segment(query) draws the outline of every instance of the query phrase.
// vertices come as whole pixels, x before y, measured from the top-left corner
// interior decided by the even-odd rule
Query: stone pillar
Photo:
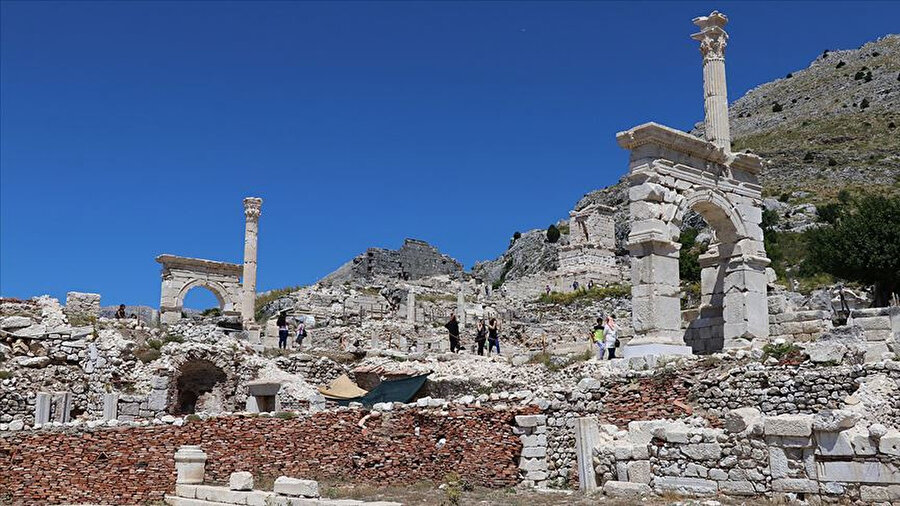
[[[728,39],[728,35],[723,28],[728,21],[727,17],[717,11],[713,11],[709,16],[698,17],[693,20],[694,24],[700,27],[701,32],[691,35],[693,39],[700,42],[700,50],[703,56],[703,68],[705,107],[705,135],[707,140],[729,152],[731,143],[728,110],[724,54]]]
[[[408,323],[415,324],[416,320],[415,297],[415,293],[411,290],[409,290],[407,298],[407,319]]]
[[[66,423],[70,421],[71,403],[72,397],[70,392],[55,392],[52,401],[54,405],[53,422]]]
[[[593,451],[599,442],[599,427],[596,419],[592,417],[581,417],[575,419],[575,432],[576,458],[580,491],[587,494],[596,491],[598,488],[593,462]]]
[[[183,445],[175,452],[175,465],[177,473],[176,484],[201,484],[204,482],[206,455],[199,446],[193,445]]]
[[[115,420],[118,416],[118,394],[114,393],[108,393],[103,395],[103,420]]]
[[[633,326],[635,334],[623,351],[623,358],[646,355],[691,355],[691,347],[685,346],[681,326],[680,292],[679,281],[679,244],[664,240],[649,239],[641,241],[631,241],[628,246],[632,257],[632,308]]]
[[[734,257],[727,265],[724,288],[724,348],[745,348],[751,345],[750,340],[765,338],[769,335],[768,327],[767,282],[765,269],[769,262],[767,258],[759,257]]]
[[[252,326],[255,322],[256,281],[257,267],[257,246],[258,226],[261,209],[262,199],[254,197],[248,197],[243,200],[246,221],[245,226],[245,238],[241,305],[242,322],[247,326]]]
[[[457,299],[457,316],[460,329],[461,331],[465,325],[466,321],[466,303],[464,293],[462,290],[458,292]]]
[[[50,419],[51,401],[51,394],[44,392],[36,393],[35,402],[34,427],[38,427],[44,424],[49,423]]]

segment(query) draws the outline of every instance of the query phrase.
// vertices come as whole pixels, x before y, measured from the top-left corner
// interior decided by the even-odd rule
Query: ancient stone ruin
[[[625,350],[625,357],[649,354],[691,354],[693,349],[685,345],[685,333],[681,328],[680,290],[678,265],[680,224],[687,209],[698,212],[715,231],[715,239],[701,259],[702,273],[701,281],[702,305],[699,318],[693,322],[688,332],[690,338],[700,350],[747,347],[751,340],[768,337],[765,269],[769,262],[766,257],[760,225],[762,209],[761,188],[757,177],[762,167],[760,158],[751,154],[731,152],[728,121],[724,61],[724,53],[728,37],[723,28],[728,19],[717,11],[693,21],[702,29],[692,37],[700,42],[703,65],[707,141],[665,126],[649,123],[616,135],[619,145],[631,151],[629,168],[631,227],[628,244],[632,259],[632,300],[635,337]]]
[[[615,209],[599,204],[594,204],[579,210],[574,210],[569,213],[570,218],[569,223],[570,230],[569,243],[560,247],[559,260],[557,289],[561,291],[567,290],[575,281],[584,286],[591,284],[604,285],[621,282],[620,271],[616,263],[615,251],[615,225],[613,215]]]

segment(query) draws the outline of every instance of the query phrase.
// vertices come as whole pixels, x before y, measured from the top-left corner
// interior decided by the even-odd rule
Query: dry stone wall
[[[251,469],[260,477],[292,476],[347,479],[365,483],[406,484],[422,480],[439,481],[453,471],[474,484],[489,487],[513,486],[519,482],[522,442],[515,430],[515,416],[534,413],[534,408],[499,410],[454,406],[434,408],[408,408],[383,412],[343,409],[290,419],[259,416],[228,416],[188,422],[180,426],[170,425],[130,428],[48,430],[2,434],[0,446],[0,502],[18,504],[98,503],[135,504],[162,500],[164,494],[173,489],[175,479],[173,455],[181,444],[201,445],[208,456],[206,475],[211,482],[226,482],[232,472]]]

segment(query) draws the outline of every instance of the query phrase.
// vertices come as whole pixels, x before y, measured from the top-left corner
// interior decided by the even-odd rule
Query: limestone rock
[[[250,472],[242,471],[231,473],[229,480],[229,486],[230,490],[236,490],[241,491],[252,490],[254,485],[254,480],[252,475]]]
[[[273,491],[279,495],[299,497],[315,498],[319,497],[318,481],[298,479],[282,476],[275,480]]]

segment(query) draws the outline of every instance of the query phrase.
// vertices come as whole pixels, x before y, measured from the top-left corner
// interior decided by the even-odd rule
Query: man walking
[[[453,353],[457,353],[460,348],[459,324],[455,313],[451,313],[450,319],[445,326],[449,333],[450,345],[450,351]]]

